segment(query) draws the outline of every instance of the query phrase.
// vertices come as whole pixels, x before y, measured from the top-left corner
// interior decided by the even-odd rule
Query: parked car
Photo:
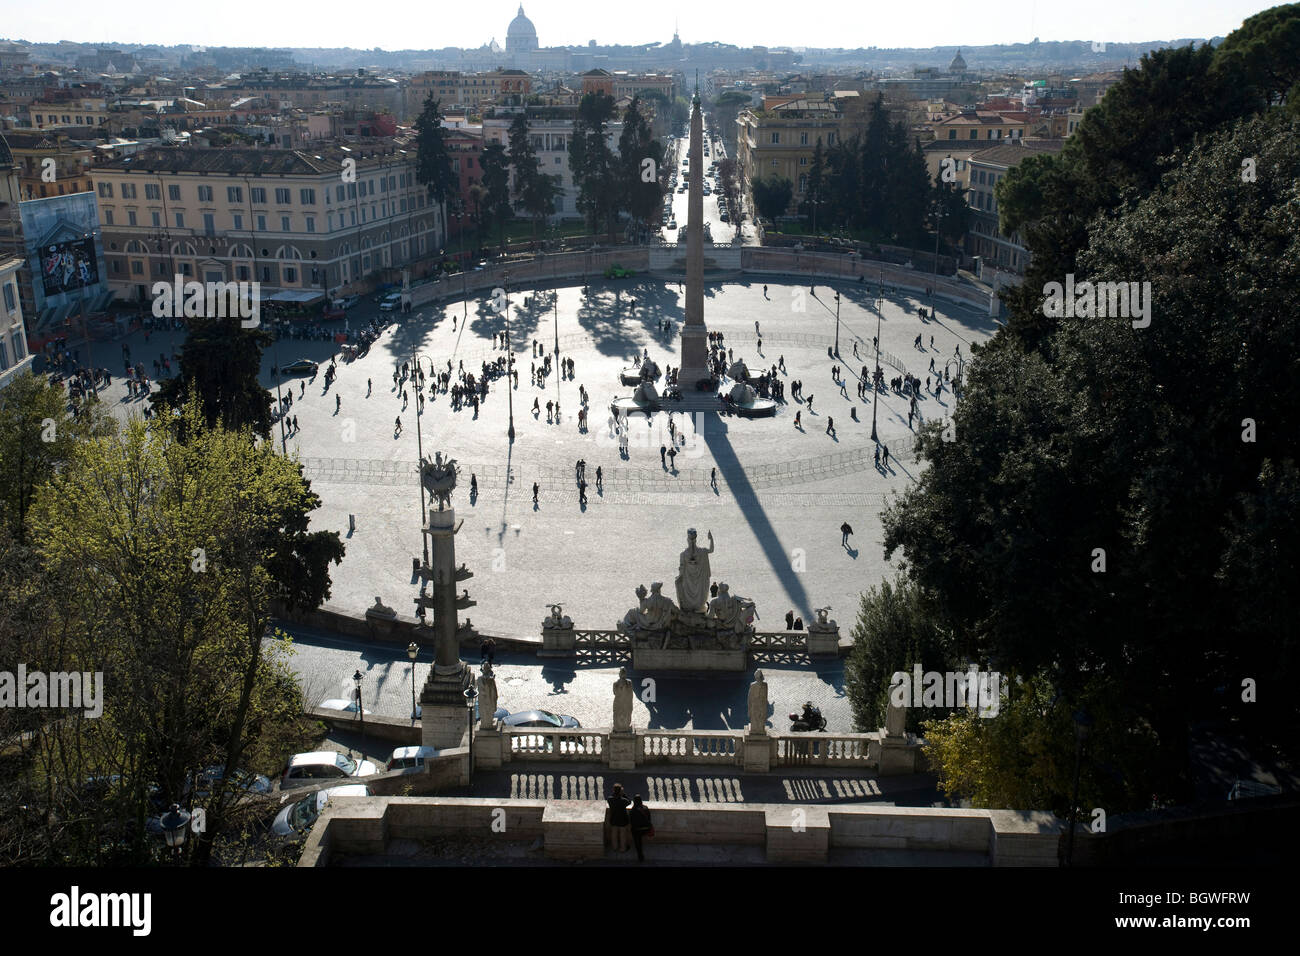
[[[356,700],[340,699],[329,699],[322,701],[319,705],[320,708],[355,713],[357,712],[358,706]],[[370,715],[371,711],[363,709],[363,715]]]
[[[423,767],[426,759],[436,757],[441,751],[433,747],[421,746],[408,746],[395,748],[386,764],[386,769],[390,771]]]
[[[230,789],[240,791],[242,795],[269,795],[273,790],[272,781],[266,776],[237,768],[231,773]],[[214,765],[203,769],[194,774],[192,780],[187,782],[187,789],[191,787],[195,797],[201,800],[208,800],[214,791],[221,786],[224,778],[224,766]]]
[[[286,374],[300,374],[315,373],[318,368],[318,363],[309,359],[303,358],[282,367],[281,371]]]
[[[325,304],[322,313],[324,319],[337,319],[344,318],[346,314],[346,310],[340,301],[336,300]]]
[[[577,719],[568,715],[558,715],[545,710],[530,710],[509,714],[502,720],[507,726],[518,727],[530,727],[548,729],[580,729],[581,725]]]
[[[291,840],[304,837],[311,829],[330,800],[335,797],[362,796],[371,796],[372,792],[369,787],[362,785],[343,785],[320,790],[309,794],[285,806],[275,818],[271,826],[271,831],[274,836],[283,840]]]
[[[401,305],[402,296],[400,292],[394,292],[385,296],[380,303],[379,307],[380,311],[385,312],[396,311]]]
[[[281,790],[325,782],[342,780],[346,778],[370,776],[378,772],[378,768],[368,760],[356,761],[346,754],[333,751],[321,751],[292,755],[281,777]]]

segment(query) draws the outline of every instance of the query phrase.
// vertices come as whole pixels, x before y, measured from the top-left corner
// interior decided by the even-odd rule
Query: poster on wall
[[[42,247],[40,256],[44,295],[47,299],[65,292],[76,291],[99,282],[94,238],[82,238]]]

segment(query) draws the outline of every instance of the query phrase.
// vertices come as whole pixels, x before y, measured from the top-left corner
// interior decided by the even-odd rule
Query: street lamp
[[[419,360],[422,356],[430,359],[431,379],[434,374],[435,366],[432,358],[420,352],[412,346],[412,383],[416,392],[417,453],[421,462],[423,462],[421,425],[422,405],[422,397],[421,384],[419,380]],[[422,524],[423,528],[427,523],[426,497],[422,474],[419,478]],[[429,564],[429,548],[427,535],[422,535],[423,541],[423,555],[425,567]]]
[[[469,773],[472,782],[473,766],[473,740],[475,703],[478,693],[472,681],[463,692],[467,705],[468,740],[469,746]]]
[[[836,358],[840,357],[839,341],[840,325],[840,308],[841,298],[840,294],[837,290],[835,294],[836,310],[836,323],[835,350]]]
[[[363,676],[358,668],[355,672],[352,679],[354,683],[358,717],[360,722],[361,746],[361,757],[364,761],[364,712],[362,694],[362,686]]]
[[[411,662],[411,688],[412,710],[412,724],[415,720],[417,715],[415,696],[415,665],[419,651],[419,647],[415,642],[411,642],[408,646],[407,650],[408,656]]]
[[[1074,723],[1076,746],[1072,798],[1069,817],[1069,830],[1065,860],[1066,867],[1072,865],[1072,855],[1074,843],[1076,812],[1078,801],[1081,759],[1084,743],[1093,724],[1093,719],[1085,710],[1080,709],[1073,712],[1072,718]]]
[[[936,208],[935,231],[935,251],[932,263],[932,284],[930,288],[929,304],[930,318],[934,317],[933,305],[935,290],[935,286],[937,283],[937,261],[940,233],[942,220],[947,217],[947,211]]]
[[[513,419],[513,391],[512,380],[513,348],[510,335],[509,316],[510,311],[508,287],[508,271],[503,271],[503,283],[505,295],[505,330],[507,349],[506,383],[508,400],[509,416],[508,438],[512,444],[515,439],[515,429]]]
[[[883,308],[883,272],[882,274],[882,294],[881,309],[877,310],[878,321],[877,334],[875,338],[876,354],[875,369],[872,380],[873,402],[873,416],[871,438],[874,442],[878,442],[877,429],[878,381],[880,370],[880,334],[881,312]]]
[[[169,811],[161,816],[159,821],[167,846],[172,849],[174,862],[179,864],[182,848],[185,841],[191,817],[190,813],[181,809],[178,803],[173,803]]]

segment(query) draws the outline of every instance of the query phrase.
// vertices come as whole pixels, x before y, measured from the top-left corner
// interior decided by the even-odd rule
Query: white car
[[[281,777],[281,790],[327,782],[340,782],[346,778],[370,776],[379,772],[374,763],[363,759],[358,762],[346,754],[333,751],[320,751],[292,755]]]
[[[395,748],[386,764],[386,769],[390,771],[424,767],[426,760],[437,756],[442,752],[436,748],[425,746],[408,746]]]
[[[380,311],[396,311],[400,306],[402,297],[400,292],[393,292],[384,297],[379,306]]]
[[[335,797],[371,796],[372,792],[369,787],[362,785],[343,785],[317,791],[285,806],[275,818],[271,826],[272,833],[278,838],[289,838],[305,836],[311,829],[330,800]]]
[[[340,699],[328,699],[323,701],[319,704],[319,708],[354,713],[358,711],[358,703],[354,700]],[[372,712],[363,708],[362,713],[366,716],[371,715]]]

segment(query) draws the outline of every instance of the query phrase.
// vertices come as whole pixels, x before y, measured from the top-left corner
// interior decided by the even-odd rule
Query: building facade
[[[972,214],[965,245],[968,255],[980,257],[986,265],[1023,275],[1030,259],[1018,233],[1007,236],[1001,233],[995,187],[1016,165],[1035,153],[1060,153],[1062,141],[1041,141],[1027,140],[992,147],[972,154],[967,161],[969,186],[967,195]]]
[[[141,302],[149,299],[152,283],[179,275],[203,281],[259,281],[264,291],[362,291],[381,281],[395,281],[400,270],[436,253],[446,240],[441,210],[427,200],[426,190],[415,181],[415,148],[355,144],[294,151],[247,149],[154,149],[94,169],[93,177],[100,206],[109,284],[119,298]]]
[[[0,391],[15,378],[30,369],[33,359],[27,345],[26,332],[19,291],[19,273],[25,263],[21,258],[14,257],[0,260]]]

